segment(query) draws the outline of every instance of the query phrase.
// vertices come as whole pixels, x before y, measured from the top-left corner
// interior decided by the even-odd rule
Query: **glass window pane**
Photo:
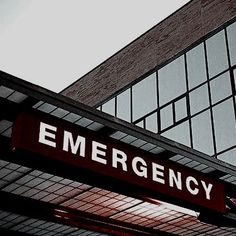
[[[228,27],[227,26],[227,30],[229,46],[230,55],[231,65],[235,65],[236,63],[236,22],[234,23]]]
[[[82,117],[78,115],[73,113],[70,113],[64,117],[63,118],[63,119],[73,123],[80,119]]]
[[[169,105],[161,109],[160,113],[161,119],[161,130],[162,130],[172,125],[173,125],[173,111],[172,104]]]
[[[6,98],[14,92],[15,91],[11,89],[4,86],[0,86],[0,97]]]
[[[230,78],[229,72],[227,72],[222,75],[211,81],[210,82],[211,92],[212,104],[217,103],[217,102],[222,100],[228,96],[232,95],[232,91],[231,87]]]
[[[161,134],[163,136],[177,142],[185,145],[190,147],[190,138],[189,125],[189,121],[185,122]]]
[[[208,87],[207,84],[204,85],[198,88],[190,93],[190,108],[192,116],[194,114],[195,114],[208,107],[209,105]]]
[[[236,148],[233,149],[228,151],[222,154],[217,156],[217,158],[228,163],[232,164],[236,166]]]
[[[157,94],[156,77],[156,73],[153,73],[153,74],[149,76],[135,85],[134,84],[132,92],[133,100],[133,121],[137,120],[138,119],[157,108]]]
[[[182,99],[176,102],[175,103],[175,116],[176,122],[180,121],[182,119],[187,117],[187,113],[186,98],[182,98]]]
[[[234,70],[234,88],[236,92],[236,70]]]
[[[186,92],[186,79],[185,75],[184,58],[185,57],[181,56],[165,66],[158,71],[159,87],[159,97],[160,105],[163,105],[170,101]]]
[[[14,92],[14,93],[10,95],[7,99],[14,102],[19,103],[20,103],[25,100],[28,96],[24,94],[17,91]]]
[[[216,140],[217,152],[223,151],[224,150],[235,145],[236,135],[236,130],[235,117],[233,105],[233,101],[234,100],[230,99],[214,107],[213,108],[214,127],[215,131]]]
[[[58,108],[54,110],[54,111],[50,114],[59,118],[61,118],[65,116],[70,112],[68,111],[67,111],[61,108]]]
[[[144,121],[142,120],[143,121],[139,121],[141,122],[134,124],[139,127],[144,128]]]
[[[117,96],[117,117],[129,122],[131,121],[130,104],[130,89],[127,90]]]
[[[102,111],[109,114],[113,116],[115,116],[115,98],[112,99],[102,105]]]
[[[226,43],[225,38],[224,31],[220,31],[220,32],[210,38],[206,41],[207,50],[208,62],[209,72],[209,76],[212,77],[216,75],[224,70],[228,68],[228,64],[226,47]]]
[[[158,131],[157,123],[158,125],[157,117],[157,113],[155,113],[146,118],[146,129],[155,133],[159,132]]]
[[[206,81],[206,64],[205,60],[204,49],[203,44],[200,44],[200,45],[196,47],[191,50],[186,54],[187,58],[187,67],[188,75],[189,89],[191,89]]]
[[[7,120],[1,120],[0,123],[0,133],[1,133],[6,130],[10,127],[12,126],[12,122]]]
[[[55,106],[51,104],[46,103],[42,104],[39,108],[38,106],[38,110],[42,111],[46,113],[49,113],[56,109],[56,106]]]
[[[192,119],[192,124],[193,144],[193,148],[204,153],[212,156],[214,154],[213,143],[212,127],[211,122],[210,114],[209,110],[197,116]]]

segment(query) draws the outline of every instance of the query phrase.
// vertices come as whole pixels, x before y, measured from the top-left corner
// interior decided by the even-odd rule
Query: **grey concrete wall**
[[[205,35],[236,16],[236,0],[193,0],[185,6],[163,21],[142,36],[84,76],[72,85],[64,90],[62,94],[76,100],[91,106],[95,105],[102,101],[131,82],[163,63]]]

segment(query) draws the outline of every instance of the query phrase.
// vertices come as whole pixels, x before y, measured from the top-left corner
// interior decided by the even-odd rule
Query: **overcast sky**
[[[176,10],[189,1],[187,0],[0,0],[0,70],[10,73],[21,78],[49,89],[58,92],[82,76],[109,57]]]

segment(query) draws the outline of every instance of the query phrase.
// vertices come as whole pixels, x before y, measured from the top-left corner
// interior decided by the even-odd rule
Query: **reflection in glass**
[[[187,121],[183,123],[177,126],[176,126],[169,130],[161,134],[163,136],[170,139],[182,144],[183,144],[190,147],[190,138],[189,125],[189,121]]]
[[[185,97],[183,98],[182,99],[177,101],[176,103],[175,101],[175,116],[176,122],[177,122],[186,117],[187,117],[187,112],[186,99]]]
[[[157,108],[157,92],[156,77],[156,73],[154,73],[149,76],[135,85],[134,84],[132,92],[133,102],[133,121],[134,121],[154,110]]]
[[[186,55],[187,59],[187,67],[188,75],[189,89],[191,89],[197,86],[206,81],[206,65],[204,52],[204,48],[203,44],[201,44],[199,45],[188,52],[187,53]]]
[[[207,51],[208,60],[209,74],[210,78],[216,75],[224,70],[228,68],[227,52],[226,47],[226,43],[225,38],[224,31],[220,31],[220,32],[210,38],[206,41]]]
[[[158,71],[159,87],[159,93],[160,105],[163,105],[170,101],[186,92],[186,79],[185,75],[184,58],[185,57],[181,56],[165,66]]]
[[[231,64],[232,66],[236,64],[236,22],[234,23],[228,27],[227,28],[227,32],[229,45],[230,57]]]
[[[102,111],[109,114],[113,116],[115,116],[115,98],[112,99],[102,105]]]
[[[172,125],[173,125],[173,113],[172,104],[169,105],[161,109],[160,113],[161,119],[161,130],[163,130],[168,127]]]
[[[229,72],[227,72],[222,75],[211,81],[210,82],[211,92],[212,104],[217,103],[217,102],[222,100],[228,96],[232,95],[232,91],[231,87],[230,78]]]
[[[236,166],[236,148],[233,149],[228,151],[217,156],[217,158],[228,163],[232,164]]]
[[[209,105],[208,87],[207,84],[204,85],[198,88],[190,93],[190,108],[192,116],[194,114],[195,114],[208,107]]]
[[[124,120],[129,122],[131,121],[130,104],[130,89],[127,90],[117,96],[117,117]]]
[[[155,113],[151,115],[146,118],[146,129],[155,133],[159,132],[158,131],[157,122],[157,113]]]
[[[213,108],[214,127],[215,131],[216,140],[217,152],[223,151],[224,150],[235,145],[236,135],[236,127],[234,110],[233,105],[233,101],[234,100],[230,99],[214,107]]]
[[[192,119],[192,126],[193,144],[193,148],[195,149],[211,156],[214,154],[213,143],[212,127],[211,122],[210,114],[209,109],[208,111],[204,112],[197,116]]]

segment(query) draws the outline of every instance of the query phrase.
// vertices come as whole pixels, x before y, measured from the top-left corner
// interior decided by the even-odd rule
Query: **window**
[[[234,89],[233,87],[234,91],[233,89],[234,93],[236,90],[236,70],[234,70]]]
[[[137,123],[136,122],[136,126],[143,128],[144,128],[144,121],[143,120]]]
[[[224,31],[220,31],[220,32],[210,38],[206,41],[207,53],[208,60],[209,74],[210,78],[211,78],[221,72],[228,68],[227,52],[226,47],[226,43],[225,38]]]
[[[209,107],[209,101],[208,88],[207,84],[204,85],[196,89],[190,93],[190,106],[191,114],[193,115],[199,112],[208,107]]]
[[[186,79],[185,75],[184,58],[185,57],[181,56],[165,66],[158,71],[159,91],[159,96],[160,106],[161,106],[186,92]]]
[[[163,136],[170,139],[185,145],[188,146],[190,146],[190,138],[189,125],[189,121],[188,121],[176,126],[169,130],[161,134]]]
[[[214,154],[213,143],[212,127],[210,115],[210,111],[209,110],[207,111],[202,113],[192,119],[192,126],[193,144],[193,148],[197,150],[212,156]]]
[[[146,118],[146,129],[155,133],[159,132],[158,131],[158,122],[157,113],[155,113],[151,115]]]
[[[161,120],[161,130],[165,130],[164,129],[169,127],[169,126],[173,125],[173,111],[172,104],[169,105],[165,107],[160,110]]]
[[[197,86],[206,81],[206,64],[205,59],[204,48],[203,44],[201,44],[188,52],[187,53],[186,55],[187,59],[187,67],[188,75],[189,89],[191,89]]]
[[[230,57],[231,65],[235,65],[236,63],[236,22],[234,23],[227,28],[227,32],[229,45]]]
[[[231,95],[232,95],[232,91],[230,81],[230,77],[229,72],[227,72],[222,75],[211,81],[210,80],[211,93],[212,103],[214,104],[218,102]]]
[[[157,108],[157,92],[156,77],[156,73],[154,73],[149,76],[135,85],[134,85],[132,89],[133,105],[133,121],[137,120],[138,119]]]
[[[232,99],[228,99],[228,100],[214,107],[213,108],[214,127],[215,131],[216,140],[217,152],[219,152],[231,147],[235,145],[236,135],[236,127],[234,110],[233,105],[233,101]]]
[[[102,111],[109,114],[113,116],[115,116],[115,98],[112,99],[102,105]]]
[[[234,158],[236,151],[235,143],[236,137],[236,113],[235,115],[236,100],[236,22],[227,27],[193,48],[184,55],[180,56],[139,82],[123,92],[101,106],[101,110],[129,122],[132,122],[138,126],[154,133],[161,133],[161,135],[177,142],[193,148],[210,156],[216,156],[220,159],[236,165],[236,158]],[[226,39],[228,40],[229,52],[229,58],[228,57]],[[229,71],[229,59],[232,66]],[[234,70],[232,74],[230,70]]]
[[[218,159],[219,159],[226,162],[231,164],[236,165],[236,148],[233,149],[228,151],[223,153],[223,154],[218,155]]]
[[[128,89],[117,96],[117,117],[126,121],[130,122],[131,120],[131,116],[130,107],[131,109],[130,100],[130,89]]]
[[[177,101],[176,101],[174,105],[175,105],[175,122],[177,122],[187,117],[187,110],[186,99],[185,97],[181,99]]]

